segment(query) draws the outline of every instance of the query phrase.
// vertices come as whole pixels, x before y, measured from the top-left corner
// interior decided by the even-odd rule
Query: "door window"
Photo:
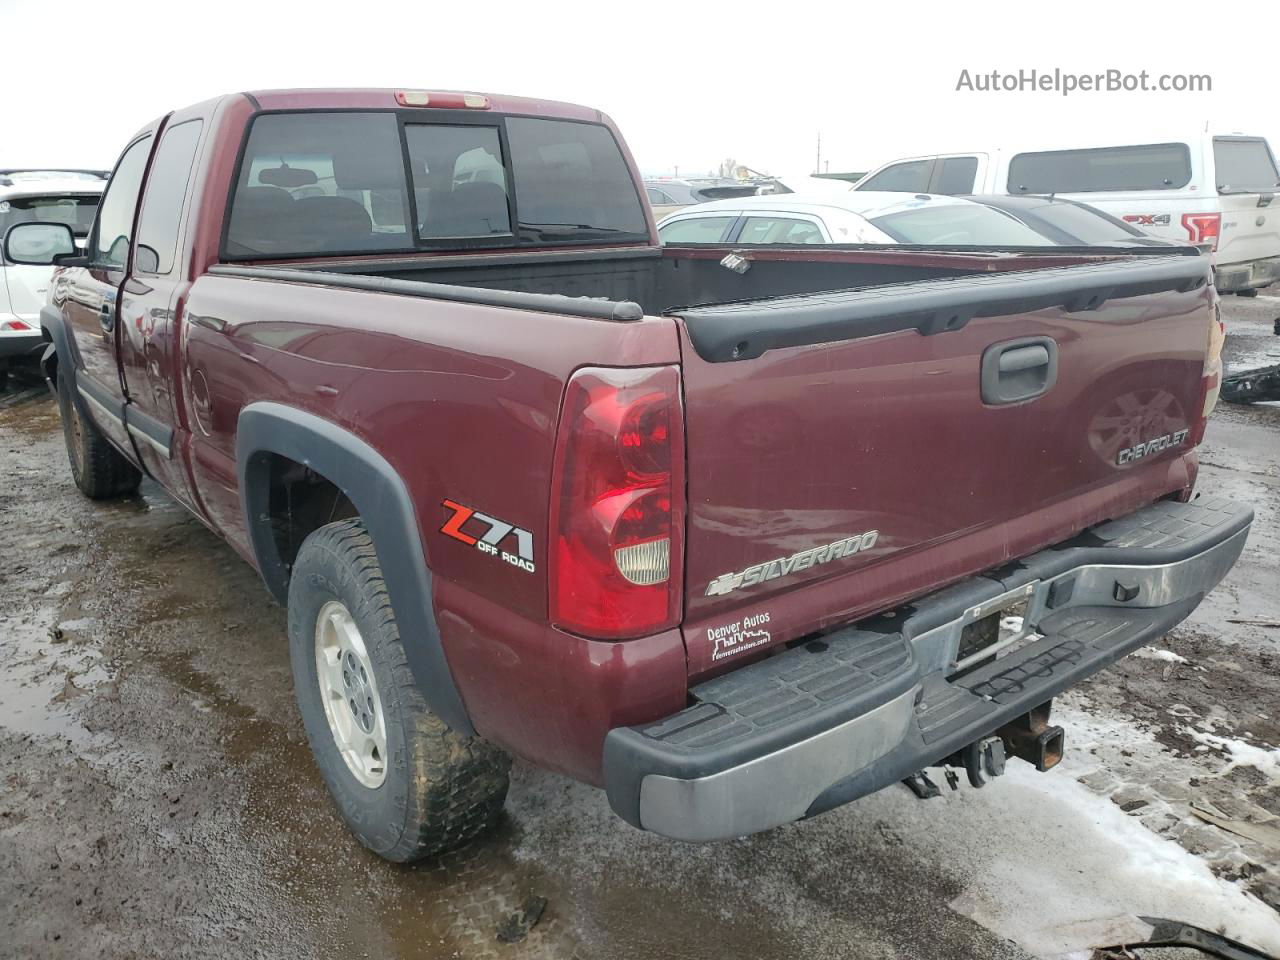
[[[124,268],[131,241],[137,202],[152,138],[148,135],[137,141],[126,149],[110,181],[99,209],[93,259],[98,265]]]
[[[939,162],[932,193],[946,195],[970,194],[974,192],[974,186],[979,159],[972,157],[943,157]]]
[[[659,230],[659,238],[661,243],[717,243],[723,241],[729,229],[736,219],[736,215],[723,217],[695,217],[666,223]]]
[[[826,242],[820,229],[814,222],[793,218],[771,216],[773,217],[747,217],[737,242],[745,244],[809,244]]]
[[[931,158],[894,164],[884,169],[856,188],[860,190],[921,193],[928,192],[934,162]]]
[[[168,274],[175,256],[180,219],[187,187],[202,126],[202,120],[190,120],[168,128],[162,136],[150,174],[138,227],[138,244],[134,269],[147,273]]]

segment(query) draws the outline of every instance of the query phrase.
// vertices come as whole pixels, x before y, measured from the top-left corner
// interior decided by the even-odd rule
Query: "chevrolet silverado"
[[[593,108],[445,90],[283,90],[229,95],[164,115],[136,133],[116,164],[84,252],[62,223],[17,224],[3,238],[7,262],[58,265],[42,316],[44,372],[59,401],[73,479],[89,498],[129,495],[149,476],[246,559],[285,608],[296,699],[319,768],[342,817],[361,842],[387,859],[407,862],[466,842],[500,815],[512,755],[604,788],[614,811],[636,827],[690,842],[734,837],[814,815],[945,764],[981,786],[1015,756],[1047,770],[1062,754],[1063,730],[1048,723],[1053,696],[1181,622],[1238,558],[1253,512],[1196,486],[1198,445],[1217,395],[1221,338],[1208,257],[1189,247],[659,246],[636,166],[611,121]]]

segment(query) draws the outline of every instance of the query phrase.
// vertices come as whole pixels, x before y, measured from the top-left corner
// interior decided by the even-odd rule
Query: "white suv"
[[[898,159],[872,171],[856,184],[854,190],[947,194],[1048,195],[1084,202],[1162,239],[1208,246],[1216,252],[1216,285],[1219,291],[1250,295],[1280,278],[1280,171],[1264,137],[1197,132],[1183,139],[1125,144],[1069,143],[1065,149],[1033,149],[1022,146]]]
[[[0,238],[15,224],[37,221],[63,222],[69,225],[80,243],[88,236],[105,183],[105,174],[89,171],[30,171],[0,170]],[[0,387],[6,377],[11,360],[37,352],[43,346],[38,312],[45,303],[53,267],[8,264],[0,253]]]

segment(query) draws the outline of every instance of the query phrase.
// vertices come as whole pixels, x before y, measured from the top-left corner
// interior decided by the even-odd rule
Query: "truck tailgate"
[[[1171,492],[1188,489],[1194,478],[1193,438],[1202,405],[1202,373],[1213,301],[1205,257],[1149,257],[817,294],[680,310],[688,451],[688,509],[685,636],[693,677],[723,670],[768,648],[904,601],[959,578],[1006,563]]]

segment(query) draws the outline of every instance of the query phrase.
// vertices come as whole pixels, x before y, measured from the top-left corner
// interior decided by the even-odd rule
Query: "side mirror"
[[[63,223],[43,222],[28,222],[14,225],[5,233],[3,241],[3,257],[9,263],[20,265],[52,265],[57,257],[78,252],[71,227]]]
[[[148,273],[157,273],[159,269],[159,259],[157,251],[148,245],[139,244],[135,254],[135,269]]]

